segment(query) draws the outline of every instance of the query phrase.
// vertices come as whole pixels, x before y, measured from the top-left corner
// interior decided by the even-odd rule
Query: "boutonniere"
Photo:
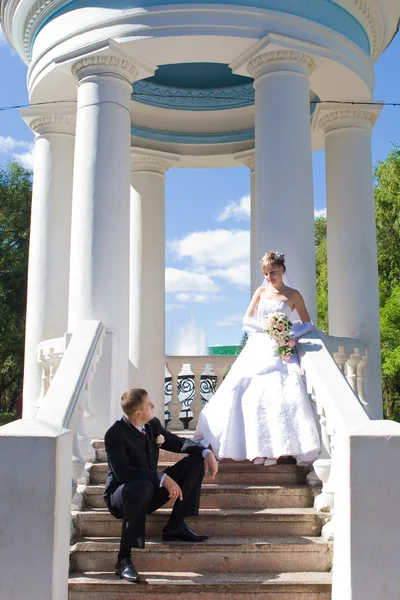
[[[161,435],[158,435],[155,441],[157,447],[160,448],[165,441],[165,440],[164,436],[160,434]]]

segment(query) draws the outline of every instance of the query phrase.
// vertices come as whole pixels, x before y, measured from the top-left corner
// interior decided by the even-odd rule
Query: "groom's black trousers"
[[[152,513],[169,501],[167,488],[156,486],[149,480],[141,479],[135,481],[122,484],[110,495],[108,508],[113,516],[123,520],[120,550],[118,560],[129,557],[131,548],[144,548],[145,542],[145,524],[146,514]],[[170,477],[182,488],[183,500],[176,500],[167,525],[170,529],[177,527],[186,517],[198,514],[200,502],[201,485],[204,475],[204,462],[202,457],[193,454],[184,458],[164,471]]]

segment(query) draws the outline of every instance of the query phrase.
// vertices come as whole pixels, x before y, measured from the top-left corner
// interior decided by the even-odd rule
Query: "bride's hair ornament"
[[[272,265],[278,267],[283,267],[285,273],[286,269],[285,262],[285,258],[284,254],[277,251],[267,251],[261,261],[262,268],[263,272],[266,265]]]

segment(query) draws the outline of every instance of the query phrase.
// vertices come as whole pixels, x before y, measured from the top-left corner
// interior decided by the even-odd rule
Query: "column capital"
[[[313,58],[309,55],[305,53],[291,50],[278,50],[260,54],[253,58],[248,62],[247,69],[248,73],[255,78],[268,73],[280,71],[294,71],[303,74],[310,75],[314,70],[316,66]]]
[[[78,84],[83,78],[97,76],[119,77],[124,79],[131,83],[139,76],[139,69],[131,62],[127,59],[112,55],[95,55],[93,56],[89,56],[79,60],[72,65],[72,73],[78,80]]]
[[[326,113],[318,119],[318,125],[324,132],[326,134],[334,130],[345,128],[354,127],[363,128],[372,131],[382,109],[382,105],[375,105],[377,106],[372,105],[353,105],[347,108],[340,106],[338,110],[334,110]]]
[[[246,166],[250,169],[250,174],[253,174],[255,170],[255,149],[251,149],[251,150],[242,151],[234,154],[233,156],[234,160]]]
[[[56,133],[64,133],[72,135],[75,135],[76,119],[72,116],[44,116],[42,117],[37,117],[30,121],[29,126],[32,131],[38,135],[42,135]]]
[[[167,170],[172,166],[176,166],[180,159],[177,155],[170,153],[152,150],[145,150],[136,148],[132,148],[131,153],[131,169],[132,173],[141,172],[152,172],[164,176]]]

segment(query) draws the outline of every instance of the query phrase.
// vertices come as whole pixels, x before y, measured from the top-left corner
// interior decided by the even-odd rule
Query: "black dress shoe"
[[[190,529],[183,521],[182,523],[175,528],[171,529],[167,528],[168,527],[164,528],[162,537],[163,541],[176,541],[197,542],[201,542],[209,539],[209,535],[201,535],[197,534]]]
[[[141,583],[141,579],[139,574],[136,570],[130,558],[126,558],[116,563],[115,568],[115,573],[121,578],[119,579],[124,579],[133,583]]]
[[[296,465],[297,463],[296,458],[290,455],[284,455],[286,456],[282,456],[277,459],[277,464],[287,464]]]

